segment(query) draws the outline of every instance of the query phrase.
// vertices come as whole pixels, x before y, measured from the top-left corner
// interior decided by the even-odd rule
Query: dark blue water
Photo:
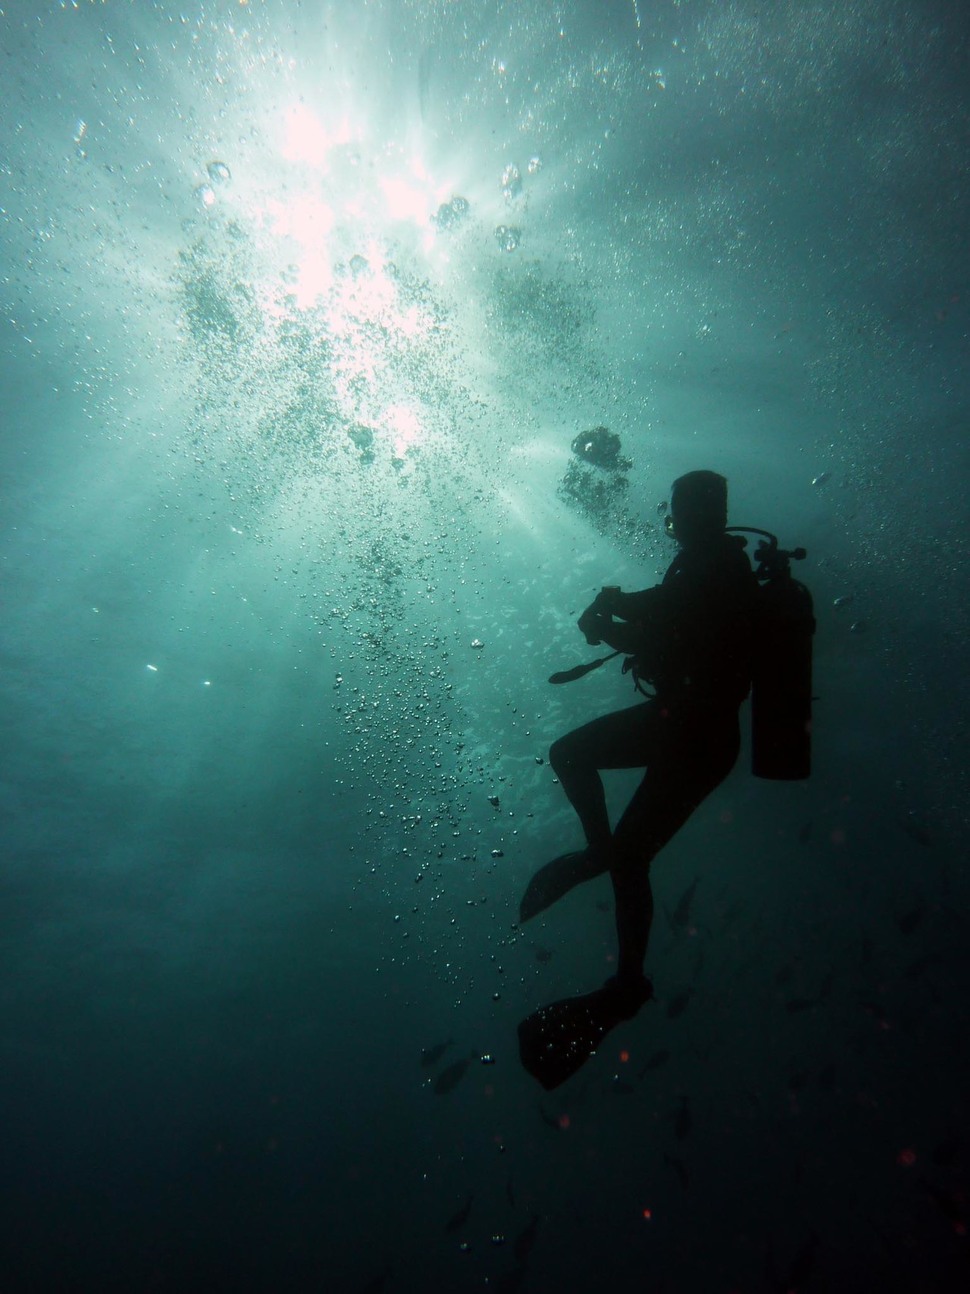
[[[1,1283],[5,1291],[671,1291],[962,1291],[970,1274],[966,916],[970,129],[967,23],[959,3],[639,0],[562,3],[15,3],[0,6],[3,96],[0,160],[0,470],[2,474]],[[766,527],[810,553],[799,569],[816,602],[814,775],[807,783],[759,783],[740,765],[654,863],[657,916],[647,962],[657,997],[565,1086],[546,1095],[518,1065],[515,1024],[543,1002],[596,987],[613,966],[609,883],[598,880],[520,929],[518,898],[537,866],[581,840],[545,757],[555,736],[635,697],[615,666],[557,690],[545,678],[588,656],[574,620],[601,584],[651,585],[673,555],[658,518],[674,477],[702,466],[729,477],[732,522]],[[624,462],[598,468],[571,451],[576,435],[600,425],[620,435]],[[608,788],[618,810],[633,782],[617,774]]]

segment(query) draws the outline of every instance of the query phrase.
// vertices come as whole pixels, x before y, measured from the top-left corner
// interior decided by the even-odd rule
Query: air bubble
[[[506,252],[512,252],[518,248],[521,238],[521,232],[519,228],[502,225],[498,225],[495,230],[495,237],[500,249]]]
[[[507,200],[511,201],[517,198],[522,192],[522,179],[518,167],[513,164],[509,164],[505,168],[502,175],[501,186],[503,194]]]
[[[433,223],[440,229],[451,228],[460,222],[467,214],[469,210],[469,202],[463,197],[456,195],[448,202],[441,204],[432,219]]]

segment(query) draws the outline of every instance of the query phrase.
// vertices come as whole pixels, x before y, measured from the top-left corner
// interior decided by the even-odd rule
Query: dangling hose
[[[620,651],[615,651],[608,655],[585,664],[573,668],[569,670],[555,673],[549,677],[548,682],[555,685],[568,683],[579,679],[619,655]]]

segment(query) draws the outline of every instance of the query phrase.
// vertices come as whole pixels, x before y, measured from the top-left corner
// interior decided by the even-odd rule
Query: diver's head
[[[727,479],[713,471],[699,470],[685,474],[673,483],[671,497],[671,512],[668,521],[668,532],[684,547],[694,547],[714,541],[722,534],[727,524]]]

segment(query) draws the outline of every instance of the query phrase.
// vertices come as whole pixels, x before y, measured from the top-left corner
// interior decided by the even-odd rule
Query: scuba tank
[[[804,584],[791,577],[790,560],[803,560],[806,549],[780,550],[777,538],[768,532],[746,527],[728,527],[732,531],[744,531],[764,536],[755,552],[755,576],[759,585],[756,607],[751,699],[752,773],[761,778],[780,780],[801,780],[811,775],[812,640],[815,627],[811,594]]]

